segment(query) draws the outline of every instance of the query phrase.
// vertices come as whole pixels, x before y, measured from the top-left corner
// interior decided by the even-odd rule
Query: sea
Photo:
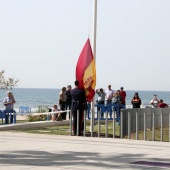
[[[21,106],[29,106],[33,112],[34,109],[34,111],[40,106],[42,106],[52,108],[54,104],[58,104],[59,91],[60,93],[61,89],[51,89],[31,88],[15,88],[9,91],[11,91],[12,92],[16,101],[15,106],[14,104],[14,108],[18,113],[20,105]],[[170,105],[170,91],[142,91],[126,90],[127,97],[126,98],[126,106],[127,108],[131,108],[132,107],[131,103],[132,97],[133,97],[135,92],[138,92],[140,99],[141,97],[142,104],[141,108],[142,107],[150,106],[150,102],[153,97],[153,96],[155,93],[158,97],[158,99],[163,99],[166,104]],[[1,90],[0,91],[0,109],[4,109],[3,102],[4,97],[6,97],[6,92],[10,90]],[[96,101],[98,96],[96,94],[94,100]]]

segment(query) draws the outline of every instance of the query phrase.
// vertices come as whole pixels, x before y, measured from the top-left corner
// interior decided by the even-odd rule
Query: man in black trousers
[[[82,135],[83,129],[83,125],[84,111],[86,108],[86,102],[85,91],[79,88],[79,81],[75,81],[75,88],[71,91],[72,101],[72,105],[71,109],[72,107],[73,119],[73,127],[74,135],[76,135],[77,133],[77,111],[79,111],[79,136]]]

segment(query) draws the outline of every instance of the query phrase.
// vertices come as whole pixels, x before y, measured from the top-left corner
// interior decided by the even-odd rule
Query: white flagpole
[[[94,6],[93,21],[93,53],[95,64],[96,62],[96,40],[97,26],[97,0],[94,0]],[[94,98],[91,105],[91,137],[93,137],[94,127],[94,119],[95,115],[94,102]]]
[[[93,19],[94,19],[93,24],[94,24],[93,27],[93,53],[95,61],[96,61],[96,41],[97,27],[97,0],[94,0],[94,12],[93,16],[94,14]]]

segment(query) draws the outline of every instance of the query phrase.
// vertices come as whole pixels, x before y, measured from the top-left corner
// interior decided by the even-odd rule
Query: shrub
[[[28,118],[29,123],[30,122],[41,121],[46,121],[47,119],[47,115],[29,115]]]

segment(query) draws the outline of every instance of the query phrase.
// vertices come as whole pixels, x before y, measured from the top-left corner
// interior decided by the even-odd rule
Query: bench
[[[2,124],[3,124],[3,121],[6,117],[6,113],[5,112],[0,110],[0,116]]]
[[[0,117],[2,120],[2,125],[4,122],[3,120],[5,119],[5,124],[8,124],[9,122],[12,123],[16,123],[16,111],[14,110],[8,110],[10,111],[5,110],[1,111],[3,110],[0,110]]]

